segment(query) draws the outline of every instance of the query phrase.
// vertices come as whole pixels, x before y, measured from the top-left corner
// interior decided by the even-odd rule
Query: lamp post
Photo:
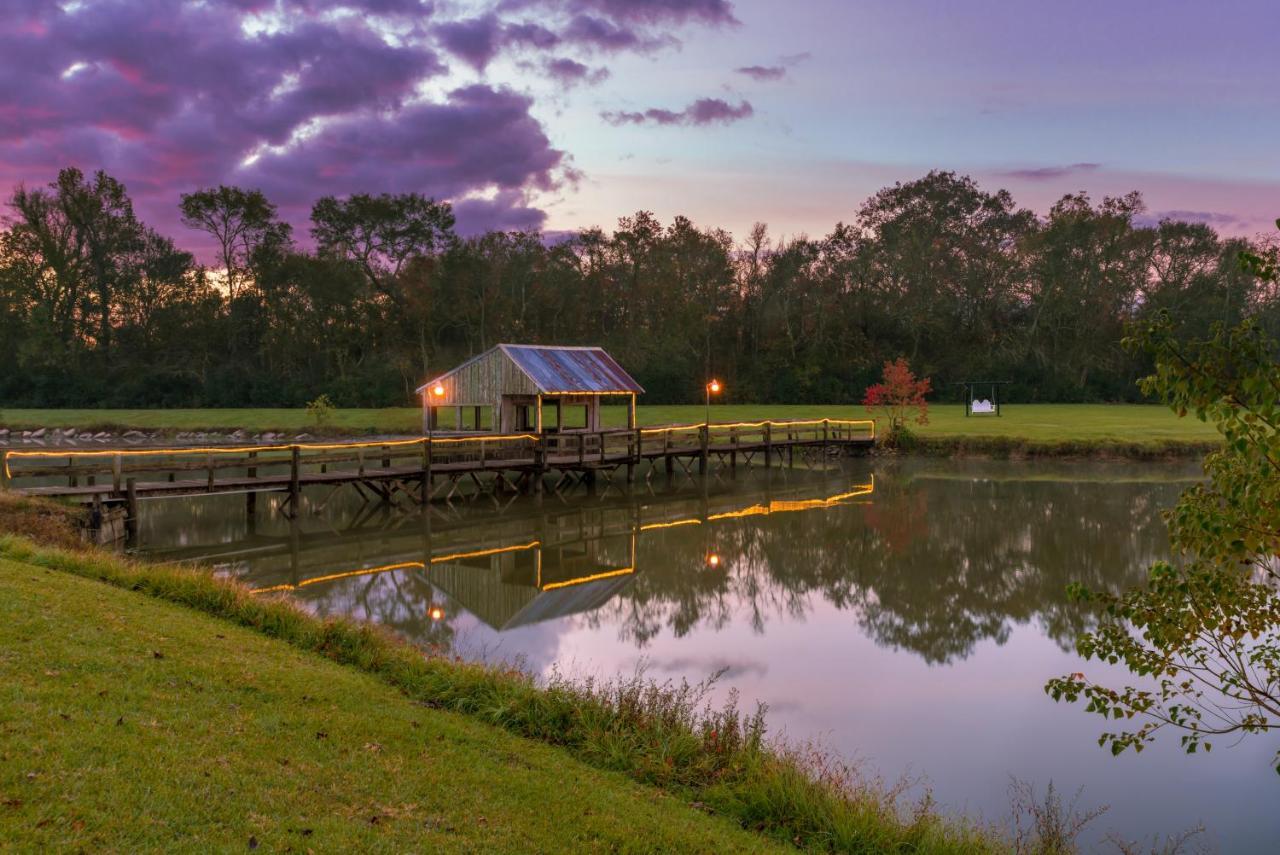
[[[718,380],[713,378],[705,385],[705,421],[709,430],[710,420],[710,399],[712,394],[719,394],[723,388],[722,384]]]

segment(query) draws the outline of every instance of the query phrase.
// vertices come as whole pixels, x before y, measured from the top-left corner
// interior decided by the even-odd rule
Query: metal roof
[[[502,344],[500,348],[535,384],[544,393],[574,392],[617,393],[643,393],[643,389],[606,351],[598,347],[572,347]]]
[[[574,393],[615,393],[620,394],[643,393],[644,389],[601,347],[501,344],[468,360],[418,388],[419,394],[433,383],[446,378],[489,354],[494,350],[501,350],[533,383],[543,394]]]

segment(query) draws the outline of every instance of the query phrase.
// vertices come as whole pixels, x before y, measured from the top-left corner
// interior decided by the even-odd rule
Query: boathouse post
[[[113,493],[118,496],[121,492],[122,457],[119,453],[112,455],[112,477]]]
[[[0,488],[8,488],[10,479],[9,474],[9,451],[5,450],[0,453]]]

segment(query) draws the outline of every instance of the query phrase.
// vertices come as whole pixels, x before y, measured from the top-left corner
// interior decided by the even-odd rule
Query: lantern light
[[[437,382],[431,389],[432,394],[438,397],[443,397],[445,394],[445,389],[442,383]]]
[[[720,381],[712,379],[708,385],[708,389],[712,394],[717,394],[721,391],[722,387]]]
[[[713,552],[707,555],[706,560],[707,566],[714,569],[720,565],[721,559],[719,555]]]
[[[432,606],[428,613],[432,621],[440,621],[444,616],[444,610],[439,606]]]

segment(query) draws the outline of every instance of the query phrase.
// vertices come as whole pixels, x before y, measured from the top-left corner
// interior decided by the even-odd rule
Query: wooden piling
[[[136,544],[138,531],[138,504],[135,478],[129,478],[126,483],[126,519],[125,523],[126,531],[126,542],[130,545]]]
[[[700,434],[699,475],[705,475],[708,467],[709,449],[709,424],[704,424],[699,428]]]
[[[295,517],[299,514],[300,488],[300,447],[295,444],[290,446],[291,454],[291,464],[289,494],[289,500],[290,516]]]

